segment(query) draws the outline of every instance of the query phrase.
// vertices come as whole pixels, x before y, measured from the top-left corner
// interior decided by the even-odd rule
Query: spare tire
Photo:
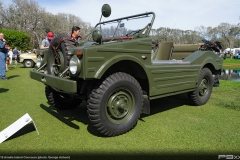
[[[72,48],[76,47],[76,43],[75,42],[70,36],[62,34],[54,38],[51,42],[48,50],[47,63],[47,73],[53,75],[57,76],[67,69],[69,65],[70,56],[68,53],[69,49]],[[65,75],[69,75],[69,74],[68,70],[65,74]]]

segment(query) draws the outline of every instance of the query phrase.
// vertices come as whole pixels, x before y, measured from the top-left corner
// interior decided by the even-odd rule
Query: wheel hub
[[[119,92],[115,92],[109,99],[107,104],[108,116],[110,119],[115,120],[119,120],[127,118],[129,114],[131,114],[132,111],[134,107],[133,96],[127,91],[117,91]]]
[[[26,66],[29,67],[31,66],[31,62],[30,61],[26,61]]]
[[[58,75],[59,73],[59,68],[56,64],[54,67],[53,65],[53,71],[55,75]]]
[[[202,80],[199,86],[199,94],[200,96],[204,96],[207,95],[208,91],[208,80],[206,79],[202,79]]]
[[[57,56],[55,55],[52,56],[52,63],[51,68],[53,75],[58,76],[59,74],[60,73],[64,71],[64,64],[63,66],[64,62],[64,58],[61,51],[59,49],[56,54],[55,52],[56,55],[57,53]]]

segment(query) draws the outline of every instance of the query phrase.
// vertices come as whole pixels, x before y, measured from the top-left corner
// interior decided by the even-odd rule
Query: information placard
[[[0,133],[0,143],[1,143],[7,139],[22,128],[31,122],[33,122],[33,124],[38,134],[39,134],[39,133],[35,124],[31,117],[30,117],[28,113],[26,113],[26,114],[13,123],[2,131]]]

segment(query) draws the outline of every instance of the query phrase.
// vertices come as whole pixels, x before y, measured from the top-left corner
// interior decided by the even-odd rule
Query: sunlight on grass
[[[218,106],[227,108],[235,110],[240,111],[239,94],[240,87],[240,83],[239,82],[235,82],[225,81],[221,80],[220,83],[220,87],[214,88],[214,91],[211,96],[211,99],[215,101],[212,102]]]
[[[230,58],[229,57],[224,60],[223,61],[223,66],[226,67],[230,67],[228,66],[233,67],[240,68],[240,59],[236,59]]]

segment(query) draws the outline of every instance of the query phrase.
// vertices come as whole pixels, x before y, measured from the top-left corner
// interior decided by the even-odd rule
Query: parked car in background
[[[231,51],[231,53],[234,55],[232,56],[236,56],[239,55],[240,49],[240,48],[233,48]]]
[[[236,59],[240,59],[240,53],[238,53],[232,56],[234,57],[232,58]]]
[[[29,52],[27,53],[22,53],[20,56],[20,58],[19,63],[23,63],[24,67],[27,68],[33,68],[35,66],[36,62],[36,56],[34,52]]]

